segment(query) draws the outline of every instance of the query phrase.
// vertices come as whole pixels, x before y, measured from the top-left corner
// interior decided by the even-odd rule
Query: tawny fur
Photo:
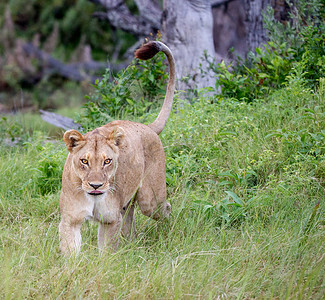
[[[152,42],[141,47],[137,52],[138,58],[150,58],[160,51],[165,53],[169,62],[170,72],[167,90],[163,106],[159,115],[153,123],[148,125],[127,121],[115,121],[94,130],[83,135],[75,130],[67,131],[63,137],[69,152],[63,172],[60,201],[61,221],[59,226],[60,238],[60,248],[66,255],[80,251],[81,241],[80,227],[86,219],[93,219],[99,222],[98,237],[98,245],[100,249],[116,248],[121,230],[124,235],[128,236],[134,228],[133,217],[134,207],[136,203],[144,215],[157,219],[168,216],[171,209],[170,204],[166,202],[166,182],[165,159],[163,147],[158,135],[163,129],[167,121],[172,105],[175,86],[175,64],[170,50],[162,42]]]

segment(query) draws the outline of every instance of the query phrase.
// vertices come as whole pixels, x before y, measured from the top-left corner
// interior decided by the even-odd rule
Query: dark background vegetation
[[[2,112],[23,107],[29,107],[33,110],[40,108],[58,108],[71,103],[72,107],[84,102],[83,95],[88,94],[90,90],[89,82],[94,83],[96,77],[101,78],[105,69],[109,68],[111,73],[115,73],[130,63],[135,48],[144,37],[155,38],[163,17],[162,2],[154,1],[159,6],[155,26],[149,20],[150,14],[144,20],[145,15],[140,14],[137,4],[133,1],[115,1],[133,17],[139,19],[139,27],[147,22],[148,31],[142,33],[127,27],[127,18],[122,25],[108,16],[107,12],[112,11],[118,18],[120,14],[113,1],[106,1],[111,5],[104,5],[105,1],[74,0],[64,1],[55,1],[37,0],[31,1],[12,0],[0,2],[0,103]],[[220,1],[211,1],[211,13],[213,17],[213,30],[214,58],[218,63],[223,59],[229,64],[231,59],[235,59],[237,55],[244,59],[251,49],[255,53],[255,47],[261,46],[267,39],[266,32],[262,25],[262,13],[266,11],[267,4],[273,8],[270,18],[282,25],[287,24],[294,26],[299,23],[295,11],[299,5],[293,1],[288,3],[284,0],[263,0],[261,6],[245,0],[236,0]],[[166,1],[167,8],[164,13],[168,14],[168,1]],[[62,94],[69,95],[62,100]],[[299,32],[301,28],[294,28]],[[161,37],[166,41],[166,36]]]

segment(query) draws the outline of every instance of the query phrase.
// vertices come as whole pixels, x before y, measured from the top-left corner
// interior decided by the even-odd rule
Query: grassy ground
[[[130,241],[122,241],[118,252],[99,255],[96,246],[96,223],[85,223],[83,227],[83,247],[79,256],[68,259],[60,256],[58,239],[60,174],[67,153],[62,143],[45,143],[42,134],[34,135],[32,141],[19,148],[7,148],[1,145],[0,164],[0,269],[0,287],[4,299],[36,298],[155,299],[324,299],[325,249],[324,202],[325,152],[324,137],[325,113],[324,88],[315,94],[293,83],[288,87],[276,92],[267,99],[250,105],[229,100],[211,104],[212,99],[201,97],[194,105],[180,105],[177,114],[172,115],[161,137],[165,146],[167,166],[168,200],[173,206],[171,217],[165,222],[156,222],[136,213],[137,237]],[[320,200],[319,209],[315,205]]]

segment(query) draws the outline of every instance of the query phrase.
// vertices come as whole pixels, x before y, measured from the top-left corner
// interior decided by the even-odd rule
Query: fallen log
[[[41,117],[44,121],[53,125],[57,127],[62,128],[65,130],[75,129],[78,130],[82,130],[82,126],[79,124],[74,122],[74,120],[70,118],[63,116],[59,114],[43,110],[40,110],[41,116]]]

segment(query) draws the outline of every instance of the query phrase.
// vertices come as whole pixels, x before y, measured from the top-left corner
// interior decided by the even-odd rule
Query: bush
[[[31,160],[27,163],[25,167],[28,171],[31,176],[29,186],[33,188],[35,195],[45,195],[54,193],[60,190],[62,182],[62,175],[64,163],[66,158],[67,154],[66,148],[62,145],[55,141],[46,141],[44,137],[40,136],[41,137],[34,136],[32,141],[30,143],[26,143],[26,148],[31,151],[37,151],[38,154],[37,161]]]
[[[325,75],[325,25],[323,17],[324,6],[320,4],[320,0],[313,0],[309,1],[300,1],[294,9],[292,6],[291,21],[283,24],[273,18],[274,12],[270,7],[264,17],[264,22],[268,32],[269,41],[261,47],[255,49],[255,53],[250,52],[245,60],[238,57],[229,66],[222,62],[217,65],[209,58],[205,57],[210,63],[210,67],[216,74],[218,78],[216,82],[216,90],[221,90],[221,96],[229,98],[233,98],[243,101],[251,102],[256,99],[261,98],[272,90],[280,87],[287,82],[287,78],[295,69],[300,68],[307,87],[316,89],[319,83],[319,79]]]
[[[2,116],[0,119],[0,140],[3,139],[10,139],[12,142],[17,141],[21,139],[26,139],[26,133],[25,133],[22,125],[18,122],[9,118]]]
[[[35,167],[37,171],[36,181],[37,185],[36,185],[42,195],[53,193],[61,188],[63,167],[67,152],[64,147],[58,148],[54,143],[48,142],[38,147],[39,153],[39,158],[38,163]]]
[[[144,116],[150,109],[155,108],[161,105],[161,101],[165,93],[165,89],[168,76],[166,66],[163,62],[163,54],[160,54],[148,61],[141,61],[137,64],[135,60],[128,68],[120,71],[114,78],[108,68],[101,81],[97,81],[95,85],[96,92],[92,95],[87,97],[90,101],[84,105],[83,113],[79,116],[78,121],[86,128],[94,128],[104,124],[114,119],[123,117],[124,114],[129,114],[135,117]]]

